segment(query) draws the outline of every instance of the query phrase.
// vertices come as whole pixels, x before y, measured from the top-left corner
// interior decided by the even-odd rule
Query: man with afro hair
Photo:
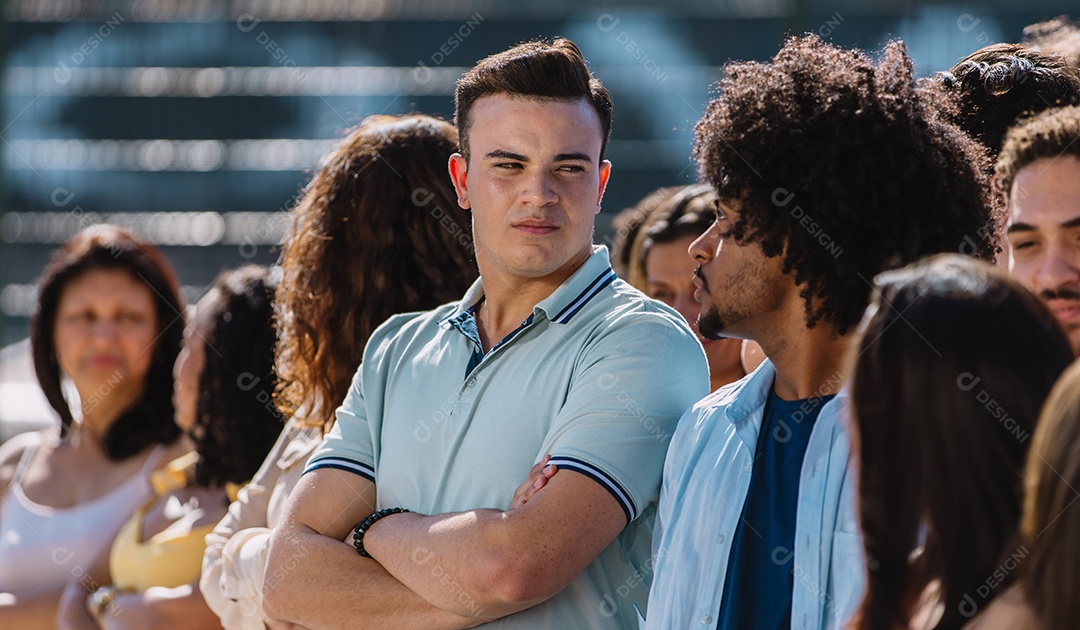
[[[980,162],[981,148],[936,112],[931,96],[914,82],[912,64],[902,43],[889,43],[877,64],[864,52],[840,49],[811,36],[790,39],[769,63],[728,63],[715,98],[696,128],[695,154],[703,177],[718,193],[715,222],[689,248],[695,261],[700,333],[709,338],[733,337],[758,341],[769,359],[753,373],[701,400],[683,416],[668,451],[654,540],[654,577],[647,613],[647,628],[840,628],[859,600],[867,571],[855,511],[850,441],[841,417],[845,405],[843,367],[853,333],[868,302],[874,275],[934,253],[962,251],[990,260],[996,253],[988,180]]]

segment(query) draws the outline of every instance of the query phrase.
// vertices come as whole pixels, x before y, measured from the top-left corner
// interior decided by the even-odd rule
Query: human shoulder
[[[0,446],[0,496],[2,496],[12,481],[18,468],[19,463],[28,449],[36,448],[49,438],[56,436],[56,430],[52,429],[22,433],[12,437]]]
[[[365,362],[386,354],[394,345],[412,340],[418,337],[432,335],[439,327],[442,320],[451,314],[455,309],[458,303],[454,302],[443,305],[432,310],[395,314],[379,325],[370,337],[366,346],[364,358]]]
[[[1027,602],[1019,586],[1014,584],[1002,594],[995,598],[985,610],[965,626],[963,630],[1036,630],[1041,627],[1036,616]]]

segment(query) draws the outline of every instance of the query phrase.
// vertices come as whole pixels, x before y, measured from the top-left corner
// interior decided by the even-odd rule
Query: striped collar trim
[[[617,277],[610,265],[608,248],[594,245],[592,253],[582,266],[549,296],[534,306],[534,314],[541,310],[553,323],[566,324],[606,287],[612,283]],[[447,329],[471,315],[484,296],[482,278],[478,278],[469,289],[453,311],[438,322],[441,328]]]

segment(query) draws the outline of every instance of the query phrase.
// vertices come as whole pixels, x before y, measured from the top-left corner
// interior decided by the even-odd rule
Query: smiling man
[[[455,94],[461,153],[452,157],[448,168],[462,206],[472,211],[475,254],[481,277],[461,301],[430,312],[393,317],[373,334],[333,430],[310,461],[281,526],[274,534],[264,590],[266,611],[272,619],[314,628],[464,628],[501,618],[498,628],[633,628],[645,603],[641,584],[665,451],[680,413],[707,391],[708,373],[702,348],[678,313],[616,279],[604,248],[592,245],[593,224],[612,167],[603,157],[610,129],[611,101],[571,41],[528,42],[483,60],[461,78]],[[548,454],[562,472],[527,504],[510,507],[517,484]]]
[[[1014,277],[1046,302],[1068,334],[1076,353],[1080,353],[1080,141],[1080,106],[1047,111],[1011,129],[1008,133],[996,169],[1008,210],[1009,271]]]

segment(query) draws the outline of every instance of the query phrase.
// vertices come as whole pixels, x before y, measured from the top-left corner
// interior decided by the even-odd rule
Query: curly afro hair
[[[805,303],[808,329],[823,320],[843,335],[859,321],[870,296],[870,280],[877,274],[935,253],[959,251],[992,261],[998,250],[995,229],[1000,211],[993,205],[984,152],[978,144],[938,114],[930,94],[914,81],[912,64],[901,41],[886,45],[879,65],[861,51],[840,49],[812,36],[790,38],[770,63],[732,62],[726,66],[715,98],[697,125],[694,152],[702,175],[724,201],[737,201],[742,209],[729,235],[741,244],[758,243],[767,257],[783,256],[783,273],[792,273]]]

